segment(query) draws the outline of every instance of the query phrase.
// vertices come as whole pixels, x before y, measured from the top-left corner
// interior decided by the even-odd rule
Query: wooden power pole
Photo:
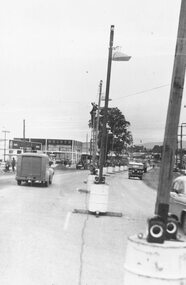
[[[104,113],[103,122],[101,142],[100,156],[99,163],[99,183],[103,182],[102,181],[103,168],[105,161],[106,143],[107,130],[106,129],[108,113],[109,92],[110,88],[111,66],[112,64],[112,53],[113,49],[114,33],[114,25],[111,25],[110,32],[109,50],[108,59],[107,73],[106,88],[105,100]]]
[[[158,189],[155,209],[155,213],[166,218],[168,214],[169,206],[169,198],[170,192],[173,176],[173,170],[175,158],[175,154],[177,141],[177,135],[180,115],[181,105],[184,83],[185,76],[186,58],[186,0],[182,0],[179,21],[175,54],[173,70],[171,86],[169,102],[166,123],[163,148],[162,159],[160,170]]]
[[[98,103],[97,116],[95,118],[95,142],[93,156],[93,166],[97,166],[95,164],[96,160],[97,150],[98,148],[97,143],[98,145],[98,140],[99,124],[100,108],[101,102],[102,86],[103,81],[101,80],[100,79],[99,90],[99,96]]]

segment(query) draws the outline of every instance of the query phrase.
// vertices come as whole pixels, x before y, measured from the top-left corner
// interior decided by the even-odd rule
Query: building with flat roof
[[[80,159],[83,149],[83,143],[79,141],[66,139],[53,139],[51,138],[47,139],[39,138],[14,138],[13,140],[9,140],[9,150],[8,154],[9,158],[23,152],[41,152],[45,153],[59,161],[71,161],[71,163],[75,163]]]

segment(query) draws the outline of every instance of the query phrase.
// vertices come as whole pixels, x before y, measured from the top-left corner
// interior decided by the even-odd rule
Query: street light
[[[109,92],[110,86],[111,67],[112,61],[126,61],[130,60],[131,57],[124,54],[119,51],[117,51],[113,53],[113,49],[119,49],[117,48],[119,47],[113,48],[114,32],[114,25],[111,25],[110,31],[110,35],[109,52],[108,57],[107,76],[106,86],[105,103],[104,111],[103,124],[103,129],[101,143],[100,156],[99,179],[99,183],[103,183],[102,180],[103,169],[105,157],[106,147],[106,141],[107,133],[106,128],[108,113]]]
[[[112,60],[115,61],[129,61],[131,57],[132,56],[129,56],[125,54],[120,51],[116,51],[113,53]],[[118,47],[114,48],[117,49],[117,48]]]

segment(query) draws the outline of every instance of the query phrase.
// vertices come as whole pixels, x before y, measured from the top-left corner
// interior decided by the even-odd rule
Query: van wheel
[[[17,180],[17,185],[21,185],[21,180]]]
[[[186,213],[183,218],[183,221],[182,226],[184,235],[186,235]]]
[[[48,181],[45,181],[45,185],[44,183],[45,187],[48,187],[49,183]]]

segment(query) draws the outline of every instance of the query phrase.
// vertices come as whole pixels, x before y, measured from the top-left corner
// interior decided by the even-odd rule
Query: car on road
[[[32,182],[30,183],[38,182],[42,184],[44,186],[48,187],[49,184],[52,184],[52,182],[54,174],[54,170],[50,165],[49,157],[45,154],[33,153],[24,153],[17,156],[17,164],[16,175],[15,179],[17,180],[17,185],[21,185],[22,182],[27,182],[25,183]]]
[[[169,208],[169,210],[170,214],[174,216],[178,221],[182,227],[184,235],[185,233],[186,235],[186,176],[180,176],[176,178],[175,178],[172,184],[170,195]]]
[[[76,169],[84,169],[84,170],[88,169],[88,164],[84,161],[79,161],[76,165]]]
[[[132,177],[137,177],[141,180],[142,180],[144,171],[144,167],[143,163],[137,162],[132,162],[134,161],[130,162],[129,161],[128,170],[128,178],[130,179]]]

